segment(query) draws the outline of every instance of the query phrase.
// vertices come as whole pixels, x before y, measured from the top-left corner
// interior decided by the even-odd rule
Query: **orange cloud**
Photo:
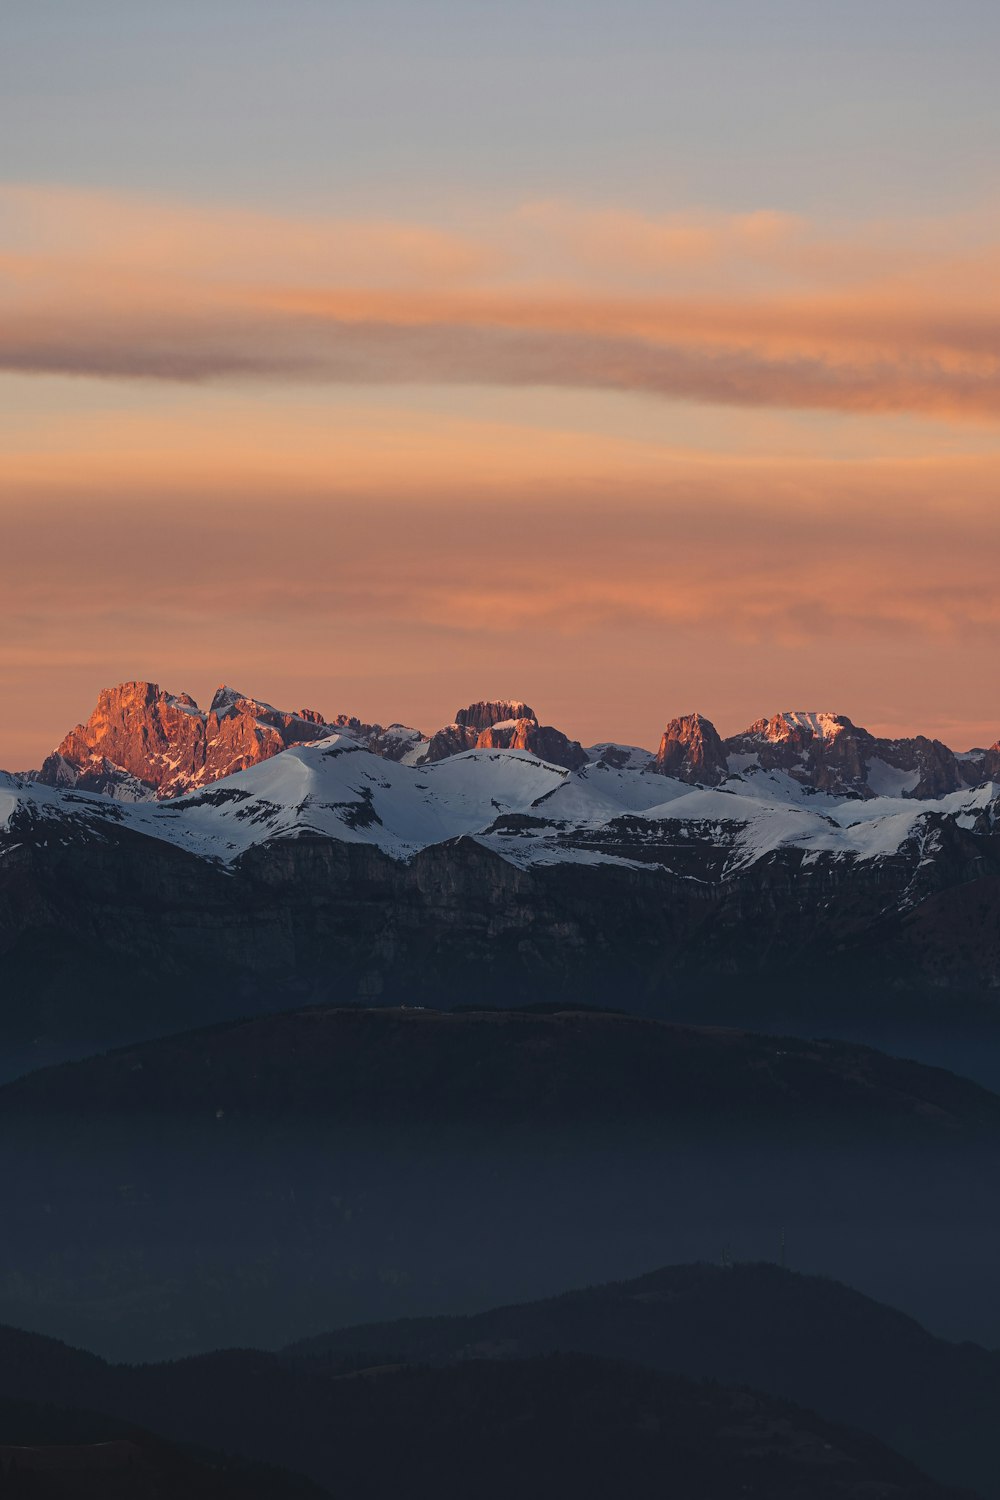
[[[639,444],[564,441],[495,424],[418,423],[380,436],[376,412],[343,414],[338,433],[320,433],[299,466],[286,462],[309,432],[235,408],[214,461],[208,418],[190,432],[191,452],[170,449],[185,427],[155,424],[113,448],[114,416],[96,420],[89,449],[70,445],[56,469],[13,486],[1,519],[9,544],[0,554],[5,626],[0,643],[0,689],[22,706],[3,731],[31,723],[33,739],[0,737],[0,765],[38,761],[108,681],[147,675],[202,696],[223,676],[268,698],[433,726],[450,718],[460,699],[494,691],[521,694],[586,742],[609,736],[653,744],[668,715],[699,706],[731,731],[780,706],[828,707],[878,727],[962,734],[958,746],[1000,735],[1000,709],[982,672],[1000,621],[995,581],[1000,560],[999,460],[990,457],[863,461],[717,459]],[[241,427],[247,443],[242,483],[227,468]],[[73,483],[73,453],[86,483]]]
[[[827,240],[798,220],[770,214],[642,220],[622,214],[576,214],[560,208],[524,209],[466,235],[420,226],[300,221],[34,190],[6,189],[0,195],[7,253],[2,263],[0,367],[11,370],[195,382],[254,379],[352,384],[429,384],[539,386],[607,391],[721,405],[858,412],[909,412],[954,420],[992,422],[1000,412],[1000,299],[993,274],[999,237],[960,224],[950,242],[939,228],[881,227]],[[644,285],[636,280],[637,265],[650,273]]]

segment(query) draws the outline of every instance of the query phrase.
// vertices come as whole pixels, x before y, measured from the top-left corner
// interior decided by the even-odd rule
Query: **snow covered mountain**
[[[329,723],[315,709],[280,710],[225,685],[219,686],[206,712],[187,694],[170,694],[152,682],[130,682],[102,691],[90,719],[71,731],[44,763],[38,779],[47,785],[76,787],[131,801],[173,797],[264,761],[294,745],[345,734],[389,759],[399,759],[421,742],[420,732],[400,725],[385,727],[344,715]]]
[[[926,838],[943,820],[980,833],[992,833],[1000,800],[1000,785],[989,781],[932,799],[910,796],[904,775],[881,796],[844,790],[824,791],[799,780],[797,762],[789,768],[748,765],[707,787],[664,774],[659,763],[615,765],[603,757],[571,771],[522,749],[475,749],[415,765],[388,759],[363,747],[353,735],[330,733],[171,800],[127,802],[83,790],[6,776],[0,786],[0,837],[45,836],[45,829],[70,828],[98,837],[105,828],[128,829],[216,863],[233,864],[251,849],[279,841],[311,837],[372,846],[395,860],[408,861],[421,850],[469,836],[513,865],[625,862],[636,868],[674,869],[688,864],[691,848],[711,848],[717,877],[725,879],[779,849],[794,850],[805,862],[822,857],[871,860],[897,854],[908,843]]]
[[[627,997],[626,1005],[691,1018],[725,1002],[743,1022],[760,1018],[760,1005],[851,1004],[877,1008],[947,991],[979,1006],[1000,992],[1000,781],[997,749],[956,756],[933,740],[882,741],[837,715],[781,714],[726,741],[699,715],[668,724],[658,755],[608,741],[583,751],[520,704],[491,701],[461,711],[432,755],[435,735],[276,711],[240,694],[217,696],[208,712],[141,683],[102,697],[102,716],[67,738],[43,779],[0,774],[0,975],[64,1026],[81,985],[113,986],[118,1015],[135,990],[160,994],[173,1023],[182,997],[192,1021],[314,996],[454,1000],[472,988],[480,999]],[[535,753],[550,733],[562,759]]]
[[[552,727],[540,725],[531,707],[520,701],[481,701],[457,712],[454,722],[431,736],[397,722],[386,727],[342,713],[328,720],[314,709],[283,710],[222,684],[205,712],[188,693],[170,694],[151,682],[130,682],[102,691],[88,723],[77,725],[46,759],[37,779],[46,785],[79,787],[127,801],[172,798],[265,761],[295,745],[333,737],[347,738],[385,759],[413,764],[439,760],[474,747],[525,749],[570,768],[584,764],[588,757],[579,744]]]
[[[649,770],[689,783],[720,786],[735,777],[747,782],[761,772],[783,771],[803,788],[843,797],[879,800],[889,795],[932,800],[1000,776],[1000,746],[957,754],[940,742],[922,736],[892,740],[876,737],[838,713],[786,712],[755,722],[744,732],[723,740],[709,720],[696,713],[669,721],[657,753],[607,740],[586,749],[555,727],[541,723],[534,710],[521,700],[481,700],[457,711],[454,721],[430,735],[396,722],[387,727],[343,713],[328,719],[314,709],[281,710],[223,684],[206,712],[187,694],[170,694],[151,682],[131,682],[103,691],[88,722],[73,729],[46,760],[37,778],[44,784],[95,791],[125,801],[173,798],[268,760],[294,746],[334,738],[347,739],[385,760],[416,766],[435,763],[474,749],[525,751],[570,771],[601,763],[616,769]]]
[[[228,688],[219,689],[206,713],[187,695],[168,695],[151,683],[128,683],[103,693],[89,722],[69,734],[36,779],[7,777],[0,792],[0,837],[39,837],[57,825],[96,837],[111,826],[174,846],[215,864],[232,865],[254,848],[307,837],[372,846],[393,860],[410,861],[420,850],[468,837],[512,865],[618,864],[726,880],[779,850],[793,851],[801,864],[822,859],[878,861],[925,844],[943,824],[988,835],[996,820],[1000,750],[957,756],[935,740],[879,740],[840,714],[788,712],[758,721],[743,734],[722,741],[711,722],[697,714],[670,721],[657,754],[606,742],[585,751],[519,701],[483,701],[459,711],[453,724],[428,737],[398,724],[385,728],[345,716],[330,722],[314,711],[283,712]]]
[[[756,721],[744,732],[722,740],[710,721],[697,714],[673,720],[666,728],[657,756],[657,766],[667,774],[707,784],[721,784],[734,775],[747,779],[760,772],[783,771],[805,788],[838,796],[877,799],[891,795],[931,800],[990,779],[1000,779],[1000,745],[956,754],[941,742],[922,736],[894,739],[876,737],[843,715],[823,712],[788,711]]]

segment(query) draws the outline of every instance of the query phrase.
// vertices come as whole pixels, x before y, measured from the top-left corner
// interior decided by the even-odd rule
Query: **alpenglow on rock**
[[[393,725],[390,731],[346,716],[330,725],[316,709],[281,710],[222,684],[205,712],[188,693],[169,694],[152,682],[127,682],[101,692],[89,720],[73,729],[44,763],[38,779],[45,784],[99,792],[127,800],[173,797],[252,767],[293,746],[343,733],[361,743],[381,742],[388,758],[396,758],[421,740],[420,732]]]
[[[712,722],[696,712],[670,721],[664,731],[654,768],[661,773],[692,784],[717,785],[766,773],[782,773],[812,792],[868,800],[888,796],[932,800],[1000,776],[1000,744],[957,754],[940,741],[921,735],[899,738],[877,737],[839,712],[787,711],[754,721],[746,730],[722,740]]]
[[[730,767],[741,763],[744,769],[783,770],[804,785],[836,795],[854,795],[867,798],[895,794],[924,798],[942,797],[967,785],[975,785],[988,776],[988,751],[961,758],[941,742],[922,736],[894,739],[876,737],[840,713],[785,712],[753,723],[748,730],[725,741],[728,757],[746,758],[738,763],[731,758]]]
[[[581,745],[553,727],[540,725],[532,709],[524,702],[498,700],[477,702],[457,712],[453,723],[438,731],[430,740],[426,754],[427,762],[435,762],[470,749],[504,749],[526,751],[571,771],[587,763],[588,757]]]
[[[337,737],[346,738],[386,760],[414,765],[437,761],[478,747],[523,750],[570,770],[585,764],[588,758],[580,745],[553,727],[540,725],[533,709],[521,700],[482,700],[458,711],[454,722],[429,738],[418,730],[397,722],[385,726],[342,713],[327,719],[316,709],[283,710],[226,685],[217,688],[207,712],[188,693],[171,694],[154,682],[127,682],[102,691],[88,722],[76,726],[45,761],[37,779],[46,785],[75,787],[129,801],[173,798],[258,764],[296,745]]]
[[[185,796],[121,803],[83,790],[0,773],[0,950],[10,991],[66,1008],[70,1026],[79,1001],[65,975],[99,972],[102,987],[122,971],[122,956],[131,954],[150,988],[166,986],[170,1004],[208,964],[226,972],[242,1010],[277,994],[327,993],[425,1003],[498,981],[490,996],[530,993],[603,1003],[616,994],[665,1013],[694,993],[796,989],[806,974],[812,1003],[853,996],[862,1007],[908,1003],[911,995],[994,996],[1000,983],[1000,786],[988,780],[932,800],[913,795],[913,775],[868,760],[865,788],[823,792],[801,779],[802,766],[762,768],[748,752],[715,787],[602,757],[571,770],[523,749],[484,747],[430,762],[408,753],[395,764],[348,735],[335,733],[281,751]]]
[[[670,721],[665,729],[656,758],[655,767],[661,774],[674,777],[687,782],[716,785],[728,775],[728,766],[723,742],[713,724],[697,712]]]
[[[690,785],[737,787],[758,775],[782,775],[812,793],[867,800],[888,797],[936,799],[1000,776],[1000,745],[956,753],[940,741],[920,735],[902,738],[877,737],[839,713],[788,711],[760,719],[740,733],[723,740],[710,720],[696,712],[669,721],[657,753],[605,739],[587,750],[556,727],[540,723],[536,712],[522,700],[481,700],[459,709],[453,722],[429,736],[399,722],[385,726],[343,713],[327,718],[315,709],[284,710],[227,686],[219,687],[206,711],[187,693],[169,694],[153,682],[138,681],[103,690],[88,721],[72,730],[47,759],[35,779],[52,786],[74,787],[128,801],[171,799],[252,767],[295,746],[317,740],[344,739],[386,760],[412,767],[433,764],[477,749],[526,753],[570,771],[601,763],[623,770],[652,770]]]

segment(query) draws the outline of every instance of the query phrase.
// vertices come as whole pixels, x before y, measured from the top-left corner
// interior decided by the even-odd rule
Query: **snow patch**
[[[908,771],[894,767],[877,757],[873,757],[867,766],[867,785],[879,797],[903,797],[912,792],[920,781],[920,772],[916,769]]]
[[[832,739],[844,730],[843,716],[828,712],[806,711],[783,711],[780,716],[789,727],[805,731],[818,738]]]

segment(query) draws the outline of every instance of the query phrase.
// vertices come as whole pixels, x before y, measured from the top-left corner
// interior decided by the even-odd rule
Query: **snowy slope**
[[[474,751],[430,766],[414,768],[382,759],[344,739],[299,746],[198,793],[137,812],[136,819],[148,831],[205,856],[230,862],[252,846],[269,840],[315,834],[350,842],[372,844],[394,858],[405,859],[426,846],[485,829],[501,814],[528,811],[534,802],[560,783],[569,774],[522,752]]]
[[[785,773],[745,770],[714,789],[693,785],[646,770],[593,762],[572,773],[524,751],[475,750],[419,767],[391,761],[363,749],[348,735],[293,747],[242,772],[169,802],[129,803],[0,774],[0,849],[16,847],[26,834],[36,843],[71,836],[108,837],[116,827],[147,835],[214,862],[230,865],[253,846],[311,835],[376,847],[395,860],[407,860],[424,847],[472,835],[517,865],[587,862],[633,863],[647,869],[660,859],[651,846],[710,845],[724,855],[724,871],[734,873],[785,847],[812,858],[828,856],[867,861],[891,856],[942,816],[965,830],[994,826],[1000,790],[993,782],[934,800],[913,801],[897,794],[862,801],[813,792]]]

